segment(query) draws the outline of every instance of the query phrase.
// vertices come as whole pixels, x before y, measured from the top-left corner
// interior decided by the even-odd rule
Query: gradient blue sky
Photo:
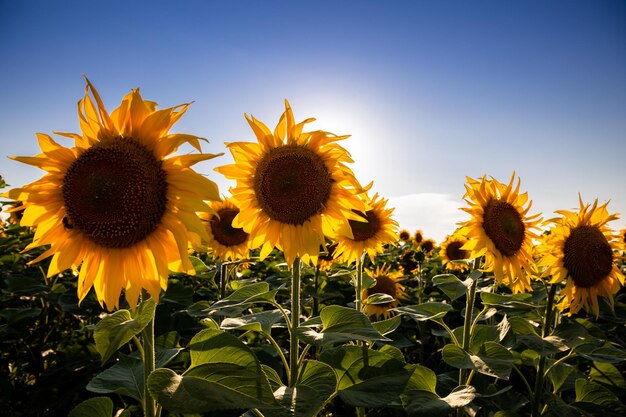
[[[162,108],[194,100],[193,106],[172,130],[210,138],[206,152],[225,152],[224,141],[254,140],[242,113],[247,112],[273,126],[283,109],[283,98],[290,99],[297,120],[313,116],[319,119],[311,127],[354,136],[344,143],[355,159],[354,169],[362,183],[374,180],[374,189],[390,199],[402,228],[420,229],[440,241],[465,215],[459,211],[465,177],[489,174],[505,182],[515,169],[537,210],[551,218],[553,210],[576,207],[579,191],[585,200],[612,199],[608,209],[626,214],[626,1],[316,1],[166,1],[0,1],[0,174],[14,187],[40,178],[41,170],[9,160],[5,156],[38,154],[35,132],[79,131],[75,105],[83,93],[85,73],[99,90],[110,111],[132,87],[141,87],[143,97],[157,101]],[[230,184],[211,168],[232,162],[229,154],[198,166],[219,184],[225,194]],[[612,227],[623,228],[626,219],[619,219]]]

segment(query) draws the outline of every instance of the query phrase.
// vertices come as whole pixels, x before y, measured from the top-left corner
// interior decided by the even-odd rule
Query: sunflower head
[[[364,303],[372,295],[379,293],[388,295],[394,298],[394,301],[383,304],[366,304],[363,311],[366,315],[370,316],[374,315],[378,318],[382,317],[389,318],[393,313],[389,310],[399,306],[399,300],[407,298],[404,287],[400,282],[403,275],[399,272],[390,272],[390,267],[385,266],[381,267],[377,267],[375,271],[371,271],[367,270],[367,273],[375,280],[375,284],[371,287],[363,290],[361,294],[361,298]]]
[[[372,199],[366,202],[371,208],[365,212],[361,211],[354,211],[360,216],[358,220],[354,219],[348,219],[349,229],[349,234],[338,234],[335,238],[337,241],[337,257],[344,262],[351,262],[360,259],[365,251],[373,262],[375,255],[383,251],[383,245],[397,242],[398,238],[396,232],[398,225],[396,221],[392,219],[393,208],[386,208],[387,200],[380,198],[377,193]]]
[[[461,263],[455,263],[451,261],[458,261],[466,259],[469,257],[469,251],[461,248],[468,242],[466,238],[457,234],[451,236],[447,236],[443,243],[441,244],[440,253],[442,265],[446,268],[452,270],[458,270],[462,271],[468,269],[467,264]]]
[[[362,188],[346,164],[352,162],[348,152],[337,143],[349,136],[338,136],[324,131],[304,132],[304,126],[315,119],[308,119],[296,124],[290,105],[286,102],[286,109],[273,132],[266,125],[252,117],[246,117],[259,142],[239,142],[227,144],[235,160],[234,164],[218,167],[217,171],[229,178],[237,181],[237,185],[232,191],[232,200],[241,210],[232,223],[234,227],[242,227],[250,236],[252,249],[261,246],[260,257],[265,258],[275,246],[284,251],[287,262],[291,263],[299,256],[305,261],[315,263],[325,236],[331,236],[339,230],[346,230],[346,219],[361,219],[354,211],[364,211],[368,208],[359,198]]]
[[[200,216],[205,221],[205,226],[208,237],[207,246],[217,257],[223,260],[238,260],[247,258],[249,250],[249,234],[245,232],[242,228],[233,227],[232,222],[235,217],[239,213],[239,209],[228,199],[222,201],[212,202],[211,207],[214,213],[201,213]]]
[[[325,246],[320,247],[320,254],[318,258],[318,265],[321,270],[327,270],[331,268],[331,266],[340,261],[336,257],[336,253],[337,244],[335,243],[326,242]]]
[[[408,242],[410,239],[410,233],[406,230],[404,229],[400,231],[398,235],[400,241],[404,242]]]
[[[519,194],[520,181],[514,186],[515,173],[507,186],[492,178],[482,177],[479,181],[467,177],[465,200],[470,206],[462,209],[472,216],[470,220],[462,223],[460,233],[468,238],[468,242],[461,248],[470,251],[469,258],[473,259],[485,255],[484,270],[494,272],[497,282],[508,285],[514,293],[531,290],[530,277],[536,270],[532,257],[532,238],[539,238],[534,231],[541,220],[538,215],[529,216],[530,204],[527,193]]]
[[[184,143],[190,143],[199,150],[199,138],[188,135],[170,134],[169,130],[188,108],[188,104],[160,110],[154,102],[143,100],[137,89],[128,94],[117,109],[109,113],[88,79],[84,97],[78,104],[78,114],[82,134],[57,133],[74,141],[74,147],[64,147],[45,134],[37,134],[42,153],[34,157],[17,157],[13,159],[44,169],[44,178],[23,187],[11,190],[2,196],[23,202],[24,209],[21,224],[37,228],[32,244],[27,249],[43,245],[52,246],[33,262],[52,256],[47,275],[52,276],[70,267],[80,271],[78,278],[78,296],[81,301],[93,285],[100,303],[111,309],[118,306],[119,295],[124,290],[128,302],[133,309],[143,288],[157,300],[160,290],[167,287],[168,269],[190,273],[194,271],[187,255],[188,244],[194,234],[205,237],[206,233],[195,212],[211,210],[204,200],[220,200],[215,183],[189,169],[191,165],[217,155],[198,155],[168,156]]]
[[[569,314],[575,314],[582,308],[593,311],[597,317],[599,313],[598,295],[608,298],[612,306],[614,296],[624,283],[624,276],[615,263],[615,254],[619,249],[619,238],[614,235],[607,223],[618,218],[617,214],[609,214],[607,208],[608,202],[598,207],[597,198],[593,204],[585,204],[579,199],[580,206],[578,212],[558,211],[563,217],[549,221],[553,226],[550,235],[539,252],[542,256],[539,265],[546,267],[543,276],[551,276],[550,283],[567,282],[562,292],[563,298],[558,307],[562,310],[569,309]]]
[[[426,239],[421,242],[420,247],[420,248],[425,254],[429,254],[434,250],[435,246],[435,241],[431,239]]]
[[[622,251],[626,251],[626,228],[619,231],[619,241],[621,248]]]

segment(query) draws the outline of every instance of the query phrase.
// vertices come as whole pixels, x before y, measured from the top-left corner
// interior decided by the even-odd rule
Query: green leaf
[[[616,347],[612,343],[601,341],[597,341],[595,342],[582,344],[576,346],[575,351],[578,355],[595,362],[618,363],[626,360],[626,352]]]
[[[86,388],[89,391],[100,394],[106,394],[115,393],[141,401],[144,396],[144,372],[142,360],[137,357],[124,355],[120,355],[120,359],[116,364],[100,373],[91,379]],[[177,348],[172,349],[167,349],[157,350],[155,356],[156,367],[161,367],[165,366],[182,350]]]
[[[620,372],[616,367],[609,363],[598,362],[594,362],[589,374],[590,378],[596,382],[612,387],[621,389],[626,391],[626,382],[624,378]]]
[[[199,258],[195,256],[190,256],[189,258],[197,274],[200,274],[207,273],[211,271],[207,265]]]
[[[410,316],[417,321],[436,320],[446,315],[450,311],[454,309],[450,304],[434,302],[429,302],[411,306],[405,306],[392,309],[394,311],[401,314],[405,314]]]
[[[188,347],[191,359],[191,366],[182,376],[169,369],[157,369],[148,378],[148,388],[151,394],[163,407],[172,412],[191,413],[202,413],[222,409],[272,408],[277,405],[265,373],[251,350],[235,336],[224,332],[205,329],[192,338]]]
[[[582,378],[577,380],[575,384],[576,402],[585,402],[603,406],[611,406],[619,402],[617,396],[600,384],[588,381]]]
[[[387,304],[391,303],[396,300],[391,296],[391,295],[383,293],[376,293],[371,295],[365,300],[365,304],[368,305],[372,305]]]
[[[562,363],[551,369],[548,376],[553,386],[553,392],[557,393],[563,388],[566,383],[571,380],[571,377],[576,375],[576,368],[568,364]]]
[[[262,411],[264,415],[275,417],[312,417],[317,415],[324,405],[335,392],[337,385],[336,375],[331,367],[325,363],[312,360],[307,360],[300,370],[299,376],[295,387],[290,387],[282,386],[275,390],[274,395],[283,408],[281,411],[273,410],[269,412]]]
[[[465,295],[468,289],[471,284],[472,280],[468,278],[465,282],[458,279],[455,275],[451,274],[440,274],[442,275],[437,275],[432,278],[432,283],[444,292],[445,295],[449,297],[452,301]]]
[[[153,299],[149,299],[140,304],[136,311],[132,313],[127,310],[120,310],[104,318],[95,326],[94,335],[96,349],[100,355],[103,363],[107,361],[118,349],[130,341],[131,339],[142,331],[154,316],[156,305]]]
[[[284,319],[280,310],[271,310],[234,318],[227,318],[222,321],[221,328],[224,330],[249,330],[269,334],[273,326]]]
[[[488,292],[481,292],[480,297],[483,304],[487,306],[500,307],[508,310],[531,311],[539,307],[532,302],[532,293],[508,294],[500,294]]]
[[[406,360],[401,350],[398,348],[394,346],[388,344],[384,344],[379,350],[381,352],[393,357],[401,362],[406,364]]]
[[[321,360],[328,364],[335,370],[338,380],[338,394],[341,399],[348,404],[360,407],[383,407],[393,403],[397,403],[409,380],[410,376],[409,370],[405,369],[404,363],[385,353],[357,346],[343,346],[338,348],[324,351],[321,356]]]
[[[381,334],[385,336],[391,333],[397,329],[401,323],[401,316],[394,316],[394,317],[384,320],[379,321],[372,323],[373,327]]]
[[[116,364],[97,375],[89,382],[86,388],[89,391],[100,394],[105,394],[114,393],[136,399],[138,401],[142,401],[143,397],[144,385],[143,378],[144,374],[143,365],[140,359],[123,355],[121,355],[120,359]]]
[[[477,372],[502,379],[508,380],[514,361],[513,355],[503,346],[494,342],[486,342],[475,355],[466,352],[458,346],[451,344],[444,346],[442,353],[444,361],[453,367],[465,369],[475,369]]]
[[[306,343],[320,345],[326,344],[341,343],[357,340],[365,341],[380,340],[390,340],[378,332],[373,326],[368,317],[352,308],[332,305],[324,307],[321,311],[320,316],[322,323],[322,328],[320,333],[312,328],[303,327],[299,327],[296,331],[298,338]]]
[[[94,397],[96,398],[91,398],[80,403],[73,409],[69,412],[68,417],[111,417],[113,413],[113,404],[112,400],[106,397]]]
[[[436,389],[437,377],[435,373],[430,369],[426,367],[419,365],[409,365],[410,368],[412,368],[412,372],[406,388],[407,391],[423,391],[430,392],[436,394]]]
[[[452,391],[448,396],[441,398],[433,391],[410,391],[407,395],[405,409],[409,416],[418,416],[441,417],[448,416],[453,409],[463,407],[471,402],[476,396],[476,391],[474,387],[470,386],[459,386]]]

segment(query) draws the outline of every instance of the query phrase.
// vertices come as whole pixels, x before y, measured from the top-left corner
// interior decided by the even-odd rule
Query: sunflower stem
[[[363,310],[363,303],[361,299],[361,295],[363,288],[362,289],[363,283],[363,272],[364,256],[362,255],[357,259],[356,278],[355,293],[356,291],[355,306],[356,310],[360,312]]]
[[[544,386],[544,382],[546,375],[544,373],[546,362],[546,356],[542,355],[538,364],[532,401],[531,416],[534,417],[539,417],[541,414],[541,394]],[[557,284],[552,284],[548,293],[544,325],[542,329],[542,337],[546,337],[551,331],[551,325],[554,307],[554,301],[557,288]]]
[[[318,315],[319,313],[319,281],[320,267],[319,262],[316,268],[314,279],[314,294],[312,299],[313,303],[312,307],[311,316],[314,317]]]
[[[293,263],[292,270],[291,297],[291,307],[290,344],[289,383],[289,387],[294,387],[297,381],[298,373],[299,345],[298,343],[297,332],[300,322],[300,259],[297,257]]]
[[[469,353],[472,325],[472,316],[476,293],[478,279],[472,279],[469,291],[466,296],[466,302],[465,317],[464,319],[462,347],[465,352]],[[459,385],[463,385],[465,378],[465,373],[463,369],[459,369]],[[479,258],[474,260],[474,269],[478,269],[479,263]],[[457,416],[463,415],[463,408],[457,408]]]
[[[226,263],[221,263],[219,268],[220,272],[220,300],[225,298],[226,293],[227,277],[227,269],[228,267]]]
[[[151,396],[148,389],[148,377],[155,369],[155,357],[154,334],[154,316],[152,316],[148,324],[141,332],[142,337],[143,351],[144,387],[144,417],[156,417],[156,403]],[[142,300],[145,301],[149,299],[149,295],[146,290],[142,289]]]

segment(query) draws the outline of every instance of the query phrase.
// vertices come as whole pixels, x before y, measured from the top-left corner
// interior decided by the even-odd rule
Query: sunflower
[[[410,233],[406,230],[404,229],[400,231],[398,235],[400,241],[407,242],[408,242],[410,238]]]
[[[396,232],[398,225],[396,221],[391,218],[394,208],[386,209],[387,200],[380,198],[377,193],[368,203],[372,208],[364,212],[354,211],[363,218],[359,220],[350,219],[348,222],[351,232],[349,236],[338,234],[335,238],[337,242],[337,250],[335,256],[344,262],[351,262],[355,260],[360,259],[364,252],[368,254],[373,264],[375,255],[383,251],[383,244],[390,243],[395,243],[398,239]]]
[[[492,178],[488,180],[485,176],[478,180],[467,178],[465,200],[471,207],[461,209],[472,215],[471,219],[462,223],[461,235],[468,237],[468,241],[461,249],[471,251],[470,259],[485,255],[484,271],[493,271],[497,282],[509,285],[514,294],[531,290],[529,274],[536,270],[532,257],[532,238],[539,238],[533,231],[541,220],[539,214],[528,216],[532,201],[525,207],[528,200],[527,193],[519,194],[520,182],[518,178],[517,186],[513,189],[514,172],[509,183],[505,185]]]
[[[349,136],[339,136],[323,131],[303,132],[304,125],[315,119],[308,119],[296,124],[289,103],[285,101],[286,109],[272,133],[266,125],[252,117],[245,115],[259,142],[236,142],[227,144],[235,160],[234,164],[223,166],[215,169],[226,177],[237,181],[236,187],[232,191],[232,200],[240,209],[240,213],[234,218],[233,227],[240,227],[250,234],[252,248],[261,247],[260,258],[264,259],[275,246],[283,251],[287,262],[291,263],[298,257],[307,262],[316,263],[320,246],[324,244],[324,236],[330,236],[339,231],[349,233],[346,219],[361,219],[353,211],[364,211],[368,208],[357,195],[363,190],[346,164],[352,162],[348,152],[336,143]]]
[[[423,233],[421,230],[417,230],[414,234],[413,239],[415,243],[419,245],[424,239]]]
[[[423,240],[420,244],[420,247],[423,252],[427,254],[431,253],[434,249],[435,247],[435,241],[431,239],[425,239],[427,240]]]
[[[389,310],[399,306],[399,300],[407,298],[403,285],[399,283],[400,279],[404,276],[399,272],[390,273],[390,267],[383,265],[383,267],[377,267],[375,272],[367,270],[367,273],[376,281],[375,285],[369,288],[365,289],[361,292],[361,299],[365,305],[363,313],[369,316],[376,315],[377,319],[381,317],[388,318],[393,314]],[[369,296],[379,293],[386,294],[394,298],[394,301],[383,304],[365,304]]]
[[[336,253],[337,243],[332,243],[326,242],[325,246],[320,246],[320,254],[317,261],[317,265],[319,266],[320,270],[329,270],[333,264],[340,262],[336,257]]]
[[[470,252],[461,248],[467,243],[467,239],[457,234],[454,234],[446,237],[440,248],[440,256],[443,267],[452,270],[457,270],[462,271],[468,269],[468,264],[451,262],[467,259]]]
[[[597,317],[599,313],[598,295],[607,297],[613,306],[613,297],[624,283],[624,276],[615,263],[615,252],[619,250],[619,240],[612,232],[607,223],[618,218],[616,214],[610,215],[607,209],[608,202],[598,207],[597,198],[593,205],[585,204],[579,199],[580,207],[578,213],[567,211],[556,211],[564,217],[551,220],[555,227],[551,229],[550,238],[545,242],[544,247],[540,252],[543,256],[538,265],[547,267],[542,276],[552,275],[550,283],[567,282],[561,293],[564,297],[557,306],[562,311],[569,308],[569,314],[575,314],[583,307],[587,312],[591,308]]]
[[[626,229],[622,229],[621,231],[620,229],[619,240],[621,248],[622,251],[626,251]]]
[[[51,245],[34,263],[52,256],[47,276],[53,276],[68,268],[78,270],[78,297],[81,302],[93,285],[100,304],[110,310],[117,307],[122,289],[131,308],[136,307],[140,291],[145,288],[156,301],[161,289],[166,290],[169,269],[193,274],[194,270],[186,254],[191,234],[207,235],[196,211],[210,211],[210,207],[202,200],[219,200],[219,191],[214,183],[189,168],[192,164],[218,156],[205,154],[166,157],[184,143],[190,143],[199,150],[198,138],[190,135],[168,134],[169,130],[188,108],[189,104],[158,110],[154,102],[143,100],[137,88],[125,96],[120,106],[109,115],[93,85],[87,80],[84,98],[78,102],[78,114],[82,135],[71,133],[56,133],[74,140],[74,147],[64,147],[45,134],[36,134],[43,153],[33,157],[13,157],[18,161],[44,169],[46,173],[41,179],[23,187],[8,191],[2,196],[24,202],[22,225],[36,227],[34,239],[27,249],[43,245]]]
[[[215,213],[201,213],[200,217],[208,222],[205,223],[208,237],[207,245],[215,254],[219,258],[223,260],[235,260],[248,258],[249,234],[240,228],[233,227],[232,222],[235,216],[239,213],[239,210],[229,199],[221,201],[213,202],[210,205]]]

